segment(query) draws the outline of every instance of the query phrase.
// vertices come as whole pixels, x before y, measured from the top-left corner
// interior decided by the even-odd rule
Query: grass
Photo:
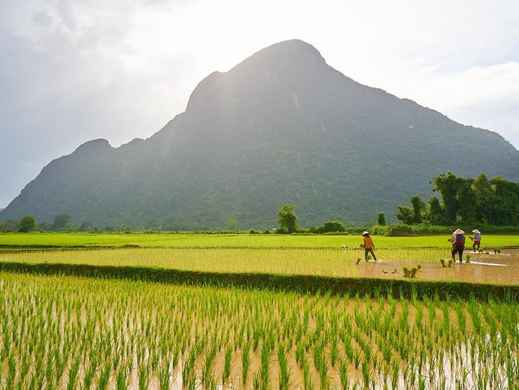
[[[129,246],[175,248],[305,248],[310,249],[339,248],[344,245],[351,248],[357,248],[361,241],[360,236],[340,235],[287,235],[265,234],[204,234],[182,233],[157,233],[151,234],[131,233],[127,234],[105,233],[100,234],[90,233],[0,233],[0,247],[120,247]],[[377,248],[449,248],[448,235],[438,236],[396,237],[375,236],[374,240]],[[483,235],[482,247],[519,247],[519,235],[489,235]]]
[[[307,294],[248,289],[179,286],[131,281],[100,280],[58,276],[37,276],[0,273],[0,367],[4,367],[0,380],[0,388],[147,388],[174,384],[188,389],[213,388],[224,383],[226,387],[263,388],[381,388],[393,382],[404,388],[515,388],[518,384],[519,309],[516,302],[496,301],[483,302],[470,299],[395,299],[374,293],[373,298],[360,298],[355,295]]]

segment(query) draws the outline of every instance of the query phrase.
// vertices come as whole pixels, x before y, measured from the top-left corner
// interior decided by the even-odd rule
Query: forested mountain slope
[[[429,191],[432,177],[449,170],[461,175],[475,176],[482,172],[519,180],[519,152],[499,135],[493,132],[456,123],[438,112],[421,106],[410,100],[398,98],[382,90],[361,85],[330,67],[314,47],[299,40],[282,42],[263,49],[225,73],[215,72],[200,82],[191,95],[185,112],[178,115],[153,137],[114,148],[105,140],[95,140],[81,146],[71,154],[51,162],[0,215],[1,220],[32,214],[39,220],[50,221],[57,214],[68,213],[76,223],[89,222],[99,226],[164,227],[173,229],[223,228],[230,217],[235,217],[241,227],[267,227],[276,224],[276,211],[281,203],[295,202],[302,225],[317,224],[328,218],[341,218],[351,222],[364,222],[373,219],[377,211],[394,212],[395,206],[416,193]]]

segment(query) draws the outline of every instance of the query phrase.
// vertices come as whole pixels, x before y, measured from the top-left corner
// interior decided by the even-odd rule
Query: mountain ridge
[[[342,218],[356,223],[372,219],[378,211],[393,212],[396,205],[416,193],[429,193],[428,183],[432,176],[450,169],[461,175],[475,175],[483,172],[519,181],[519,152],[498,133],[457,123],[439,112],[381,90],[358,83],[329,66],[316,47],[299,40],[291,40],[274,44],[255,53],[226,72],[213,72],[198,83],[189,98],[185,111],[175,116],[164,127],[147,139],[135,139],[114,149],[106,139],[92,140],[81,145],[71,154],[52,161],[0,215],[0,219],[17,218],[25,214],[33,214],[40,220],[50,221],[55,214],[69,213],[75,222],[89,222],[101,226],[122,224],[134,227],[157,226],[179,229],[222,228],[230,217],[238,219],[242,226],[268,227],[276,223],[276,208],[283,202],[296,202],[303,224],[316,224],[327,218]]]

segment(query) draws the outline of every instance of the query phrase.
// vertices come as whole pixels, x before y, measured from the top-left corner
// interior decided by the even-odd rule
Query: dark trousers
[[[365,248],[365,260],[368,261],[368,255],[371,254],[374,260],[377,261],[376,256],[373,249],[369,248]]]
[[[453,246],[452,251],[452,258],[454,262],[456,254],[460,255],[459,256],[459,262],[462,263],[463,261],[463,257],[464,247],[458,246]]]
[[[480,241],[474,241],[473,246],[473,251],[477,251],[475,250],[479,251],[480,249]]]

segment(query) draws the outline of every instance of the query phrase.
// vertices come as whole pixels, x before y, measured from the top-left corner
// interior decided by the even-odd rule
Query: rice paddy
[[[121,234],[117,233],[39,233],[35,232],[26,234],[14,233],[0,233],[0,247],[19,247],[23,248],[38,247],[120,247],[129,246],[175,248],[305,248],[339,248],[343,246],[350,248],[358,248],[361,241],[359,235],[287,235],[265,234],[215,234],[181,233],[156,233],[152,234],[138,233]],[[374,240],[377,248],[392,248],[396,249],[409,248],[448,248],[448,236],[444,235],[436,236],[394,237],[375,236]],[[490,248],[519,247],[519,235],[493,235],[483,235],[482,247]]]
[[[34,243],[23,248],[19,235],[14,249],[0,249],[0,266],[12,264],[12,272],[0,272],[0,389],[242,389],[398,389],[511,389],[519,387],[519,309],[517,290],[519,283],[518,254],[512,250],[472,255],[472,263],[443,268],[439,260],[450,256],[445,237],[415,237],[408,241],[397,238],[376,237],[378,262],[365,263],[356,236],[301,236],[283,248],[284,237],[251,236],[247,247],[243,237],[224,239],[212,246],[212,235],[194,235],[169,239],[170,245],[127,248],[132,242],[109,244],[106,237],[92,243],[93,249],[34,249]],[[464,284],[460,294],[441,294],[442,290],[457,282],[484,283],[516,292],[495,295],[491,285],[487,295],[477,295],[486,286]],[[332,289],[327,277],[337,283],[343,280],[366,280],[374,286],[367,295],[354,288]],[[271,278],[279,276],[275,284],[306,282],[304,278],[320,277],[314,290],[272,288]],[[419,266],[415,283],[440,282],[422,288],[423,294],[418,294],[401,269]],[[153,278],[171,271],[189,272],[189,283],[171,283]],[[132,270],[152,270],[151,277],[121,280],[110,277],[120,268],[124,277]],[[383,288],[395,279],[410,284],[409,294],[393,294]],[[231,275],[242,275],[239,286],[224,283]],[[55,274],[42,272],[46,265],[56,266]],[[516,238],[496,237],[495,241],[506,240],[510,247]],[[78,276],[67,275],[64,267],[72,267]],[[16,264],[35,267],[16,270]],[[427,242],[437,245],[417,245]],[[92,267],[87,273],[82,267]],[[216,278],[218,283],[206,282]]]
[[[306,295],[263,291],[174,286],[135,282],[89,280],[78,278],[26,276],[2,274],[0,285],[0,335],[1,339],[0,360],[4,368],[0,381],[3,388],[162,388],[292,388],[306,389],[396,387],[429,388],[514,388],[518,383],[519,312],[515,303],[497,302],[422,300],[399,300],[383,297],[368,299],[352,296]]]

